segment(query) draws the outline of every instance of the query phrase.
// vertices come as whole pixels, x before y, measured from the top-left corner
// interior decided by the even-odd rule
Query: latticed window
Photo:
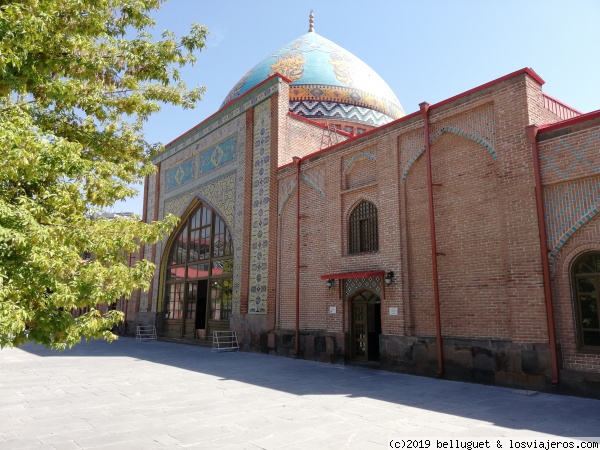
[[[591,348],[600,349],[600,253],[592,253],[584,256],[576,262],[573,272],[573,289],[575,297],[575,302],[576,320],[579,346],[582,348]]]
[[[378,236],[377,213],[377,209],[373,203],[366,201],[361,201],[351,213],[349,219],[349,248],[348,252],[351,254],[365,252],[372,252],[378,250]]]
[[[230,231],[223,219],[205,205],[201,206],[185,220],[179,232],[171,241],[166,270],[165,311],[167,318],[191,320],[202,317],[218,320],[228,319],[231,314],[231,307],[233,255],[233,243]],[[204,328],[203,323],[197,323],[197,328]],[[207,302],[210,307],[205,311]],[[204,318],[198,320],[204,323]]]

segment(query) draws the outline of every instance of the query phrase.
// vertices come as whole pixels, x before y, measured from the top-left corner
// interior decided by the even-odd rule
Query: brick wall
[[[538,97],[539,86],[523,74],[433,110],[431,114],[434,198],[437,233],[442,332],[445,339],[469,339],[490,352],[500,351],[489,342],[504,342],[516,356],[508,363],[495,369],[498,373],[509,369],[518,372],[523,367],[531,367],[529,354],[541,358],[534,371],[537,383],[544,383],[548,365],[547,332],[531,154],[523,128],[530,123],[529,97]],[[322,170],[323,184],[301,182],[300,328],[302,332],[348,333],[350,329],[349,299],[339,298],[338,279],[333,289],[328,290],[320,276],[325,274],[370,271],[394,271],[396,276],[381,302],[382,341],[386,351],[402,347],[393,336],[435,336],[435,328],[428,204],[422,118],[414,117],[368,134],[334,150],[302,161],[302,177],[308,177],[311,171]],[[295,216],[296,192],[291,188],[294,169],[289,167],[278,172],[280,204],[279,241],[278,328],[293,331],[295,316]],[[379,251],[355,255],[348,254],[348,218],[353,208],[362,200],[368,200],[378,207]],[[421,362],[426,371],[431,368],[432,343]],[[391,307],[398,309],[398,315],[389,315]],[[336,314],[329,314],[329,306],[336,306]]]
[[[575,328],[574,303],[571,281],[572,264],[581,255],[589,251],[600,251],[600,220],[597,215],[600,204],[600,130],[599,119],[594,119],[548,132],[542,132],[539,137],[538,147],[544,193],[545,219],[550,255],[553,300],[556,324],[556,333],[563,369],[592,373],[600,371],[600,354],[579,349],[577,343],[577,332]]]
[[[432,166],[434,189],[434,199],[442,332],[443,336],[468,337],[515,338],[510,329],[511,313],[506,284],[509,269],[507,245],[507,221],[503,213],[505,200],[502,189],[501,166],[483,147],[474,142],[453,134],[446,133],[432,145]],[[412,167],[405,183],[408,246],[410,307],[414,333],[418,335],[433,335],[435,331],[433,295],[432,276],[432,270],[425,158],[421,157]]]
[[[282,120],[286,127],[286,136],[280,147],[278,156],[279,166],[283,166],[292,162],[294,156],[302,157],[320,150],[324,129],[315,124],[297,118],[286,113]]]

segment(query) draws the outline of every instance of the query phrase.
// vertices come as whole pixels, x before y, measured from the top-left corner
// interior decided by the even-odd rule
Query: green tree
[[[145,259],[128,268],[126,257],[143,243],[157,242],[174,226],[175,218],[169,217],[160,223],[144,224],[138,218],[107,220],[98,214],[105,208],[136,193],[130,186],[154,171],[151,159],[163,147],[145,142],[142,125],[164,103],[191,109],[200,99],[203,88],[188,89],[180,78],[179,68],[195,62],[194,53],[203,48],[207,31],[204,27],[193,23],[189,35],[179,38],[166,31],[157,40],[149,34],[155,24],[151,16],[165,0],[0,0],[0,347],[19,345],[28,339],[55,348],[65,348],[85,339],[115,339],[110,329],[122,319],[121,313],[114,311],[104,316],[98,314],[98,305],[113,302],[122,295],[129,297],[134,289],[147,289],[154,266]],[[73,319],[71,309],[90,307],[90,313]],[[88,263],[81,260],[84,250],[94,256]]]

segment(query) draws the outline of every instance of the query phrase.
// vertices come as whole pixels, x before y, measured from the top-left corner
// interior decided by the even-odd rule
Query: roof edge
[[[587,121],[595,119],[600,118],[600,110],[596,110],[573,118],[550,124],[547,124],[538,126],[538,134],[543,133],[554,131],[562,128],[570,126]]]
[[[429,109],[437,108],[474,93],[482,90],[499,83],[520,75],[526,74],[535,80],[538,84],[542,85],[546,82],[531,68],[523,68],[518,70],[456,95],[430,106]],[[360,135],[354,136],[350,139],[312,153],[301,158],[301,160],[309,160],[321,154],[332,150],[340,146],[364,137],[402,122],[421,115],[420,109],[415,112],[402,117],[382,126],[372,129]],[[294,163],[289,163],[278,167],[277,170],[285,168]]]
[[[528,75],[532,78],[541,86],[546,83],[533,69],[529,68],[524,68],[498,78],[466,91],[444,100],[434,104],[430,106],[429,110],[439,107],[463,97],[467,96],[471,94],[489,87],[514,77],[524,74]]]

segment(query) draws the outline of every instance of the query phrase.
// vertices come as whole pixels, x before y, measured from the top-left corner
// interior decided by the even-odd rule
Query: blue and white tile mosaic
[[[271,156],[270,152],[271,140],[271,116],[270,102],[266,101],[256,106],[254,112],[254,118],[253,169],[251,231],[249,301],[248,310],[249,314],[267,314],[267,301],[269,241],[270,178]]]

